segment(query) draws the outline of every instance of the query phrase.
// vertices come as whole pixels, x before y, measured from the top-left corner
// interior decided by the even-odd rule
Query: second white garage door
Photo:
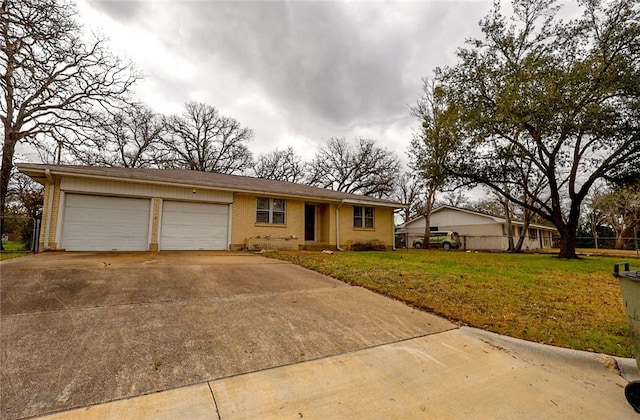
[[[164,250],[227,250],[228,230],[228,217],[229,205],[166,201],[163,203],[160,242],[160,248]]]

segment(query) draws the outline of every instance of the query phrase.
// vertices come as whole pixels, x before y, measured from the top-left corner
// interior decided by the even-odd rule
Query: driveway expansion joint
[[[213,389],[212,389],[210,381],[207,381],[207,385],[210,391],[215,407],[218,420],[221,420],[220,409],[219,411],[218,403],[217,403]]]

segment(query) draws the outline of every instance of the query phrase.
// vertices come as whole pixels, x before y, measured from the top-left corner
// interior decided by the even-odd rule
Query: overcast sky
[[[455,63],[455,49],[462,46],[466,38],[479,35],[478,22],[490,9],[491,1],[340,2],[336,1],[252,2],[190,1],[129,1],[79,0],[80,20],[89,28],[96,29],[110,37],[113,51],[131,59],[146,77],[137,87],[137,97],[160,113],[179,113],[187,100],[208,103],[255,131],[251,149],[255,155],[291,145],[303,157],[312,157],[318,147],[331,137],[344,137],[351,140],[357,136],[372,138],[380,145],[394,151],[404,161],[413,128],[419,123],[410,114],[409,107],[415,103],[421,89],[421,78],[430,76],[436,67]]]

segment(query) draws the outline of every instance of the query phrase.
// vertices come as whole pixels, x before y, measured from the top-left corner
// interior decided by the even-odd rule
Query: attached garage
[[[393,211],[404,206],[392,201],[324,189],[301,184],[227,174],[186,170],[38,164],[21,163],[16,166],[23,173],[44,186],[44,196],[41,227],[38,242],[38,250],[103,251],[242,250],[257,247],[261,249],[341,249],[357,243],[376,241],[386,245],[393,240]],[[375,211],[374,228],[363,229],[354,222],[353,213],[363,208]]]
[[[160,249],[165,250],[227,250],[228,244],[229,205],[223,204],[197,203],[192,202],[164,201],[162,208],[162,215],[160,239]]]
[[[98,196],[97,195],[67,194],[65,198],[64,213],[61,236],[61,248],[71,251],[147,251],[149,242],[149,230],[151,201],[147,199]]]

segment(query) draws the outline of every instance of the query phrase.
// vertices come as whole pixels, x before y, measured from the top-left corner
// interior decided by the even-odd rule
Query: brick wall
[[[159,229],[160,215],[162,203],[162,199],[158,197],[154,197],[152,200],[153,212],[152,216],[151,229],[151,238],[149,246],[149,251],[159,251]]]
[[[361,229],[353,227],[353,205],[343,205],[340,209],[340,246],[345,249],[349,249],[353,243],[362,242],[360,243],[376,242],[387,247],[391,247],[394,229],[393,216],[393,209],[378,207],[374,210],[374,229]]]
[[[260,237],[261,238],[286,239],[289,247],[295,242],[299,248],[304,245],[304,231],[305,201],[299,200],[287,199],[286,216],[286,225],[277,225],[256,223],[256,195],[236,193],[233,200],[230,249],[241,249],[247,247],[247,239]],[[353,224],[353,205],[342,205],[340,209],[340,246],[348,250],[353,243],[378,241],[381,245],[391,246],[393,227],[393,208],[375,208],[374,229],[354,229]],[[58,218],[62,216],[60,205],[60,178],[53,178],[55,193],[50,197],[51,187],[47,181],[45,188],[42,222],[39,241],[39,249],[44,250],[47,215],[50,198],[53,202],[49,232],[49,249],[57,250],[57,235]],[[320,204],[317,208],[317,246],[336,247],[336,204]],[[154,251],[158,249],[160,213],[162,200],[156,196],[153,200],[153,219],[151,225],[151,239],[148,250]]]
[[[58,224],[58,217],[61,216],[60,201],[60,178],[53,178],[53,188],[55,192],[51,198],[51,184],[48,180],[45,185],[42,220],[39,241],[39,245],[38,249],[45,250],[46,237],[45,237],[47,229],[46,224],[47,220],[50,219],[49,236],[49,246],[47,249],[53,250],[57,249],[56,229]],[[49,202],[50,198],[53,204],[50,218],[48,218]]]
[[[322,248],[335,246],[335,210],[336,206],[332,204],[322,204],[317,206],[317,214],[316,212],[317,220],[317,228],[316,230],[317,234],[316,243],[315,245]]]
[[[256,206],[257,196],[253,195],[237,194],[234,195],[234,200],[232,210],[232,231],[230,249],[241,249],[246,247],[248,239],[258,237],[263,238],[267,236],[274,239],[295,237],[299,245],[304,243],[304,201],[287,199],[286,208],[285,224],[281,225],[256,223]]]

